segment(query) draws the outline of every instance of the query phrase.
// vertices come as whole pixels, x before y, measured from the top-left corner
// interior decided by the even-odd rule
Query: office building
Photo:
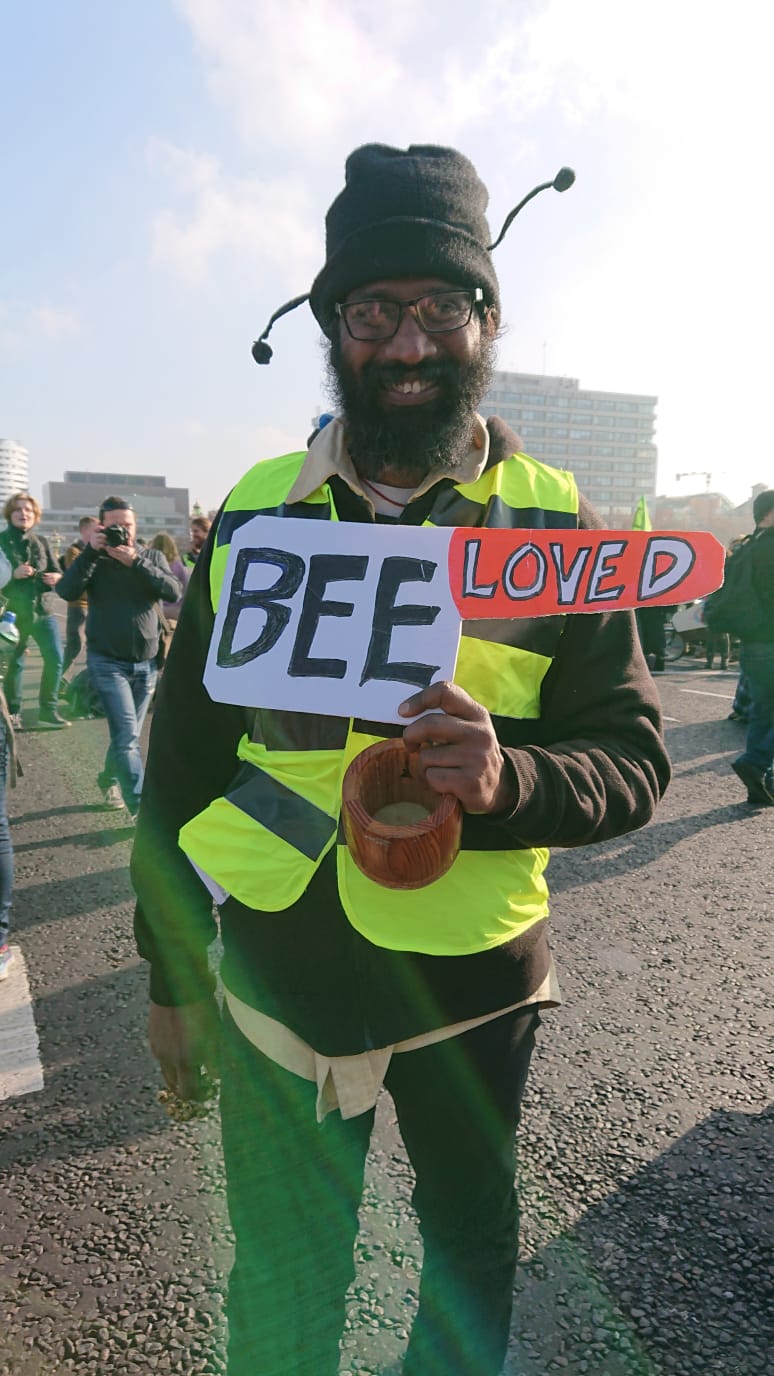
[[[639,497],[652,498],[656,492],[657,451],[654,441],[656,396],[581,389],[577,379],[497,371],[481,408],[483,415],[497,414],[519,433],[524,451],[544,463],[574,472],[580,489],[611,528],[629,528]]]
[[[65,473],[62,481],[49,482],[43,486],[43,513],[39,528],[40,532],[49,538],[55,553],[59,553],[77,537],[79,518],[85,515],[97,515],[102,500],[110,495],[125,497],[135,510],[138,536],[146,540],[162,530],[167,531],[181,548],[187,548],[189,533],[189,489],[167,487],[165,478],[161,476],[120,473],[103,473],[87,471],[71,471]]]
[[[28,450],[14,440],[0,438],[0,510],[8,498],[15,493],[28,490]]]

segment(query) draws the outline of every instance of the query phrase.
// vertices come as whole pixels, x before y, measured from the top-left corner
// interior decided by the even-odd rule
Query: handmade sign
[[[539,531],[373,525],[256,516],[234,532],[203,680],[212,700],[240,705],[357,717],[382,722],[401,722],[396,710],[403,699],[434,681],[453,678],[463,619],[531,617],[669,605],[706,595],[722,583],[724,550],[708,533],[624,531]]]
[[[437,679],[452,678],[462,629],[447,573],[450,529],[415,529],[258,516],[237,530],[232,543],[204,676],[204,684],[213,700],[235,704],[398,722],[397,707],[405,697]]]

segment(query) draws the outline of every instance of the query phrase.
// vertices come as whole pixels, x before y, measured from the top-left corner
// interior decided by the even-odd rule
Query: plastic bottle
[[[0,618],[0,639],[11,644],[17,644],[19,640],[19,632],[16,622],[16,614],[11,611],[5,611]]]

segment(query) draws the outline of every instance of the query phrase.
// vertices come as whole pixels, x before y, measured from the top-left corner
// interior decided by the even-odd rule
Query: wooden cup
[[[426,886],[442,876],[452,865],[461,846],[462,810],[458,799],[451,794],[439,795],[410,773],[409,754],[400,737],[373,744],[358,755],[347,769],[342,785],[342,820],[348,848],[359,869],[378,884],[392,889],[413,889]],[[422,819],[399,824],[376,818],[383,808],[396,804],[420,805],[426,814]]]

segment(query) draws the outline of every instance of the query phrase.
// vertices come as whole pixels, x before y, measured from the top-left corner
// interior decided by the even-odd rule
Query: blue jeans
[[[746,747],[741,759],[764,773],[770,770],[774,761],[774,643],[748,642],[742,645],[740,663],[747,682],[750,698]]]
[[[139,805],[144,773],[139,741],[142,728],[156,683],[157,672],[155,659],[136,662],[114,659],[89,650],[87,662],[91,684],[101,699],[109,727],[110,741],[103,769],[98,778],[99,787],[104,790],[117,782],[127,808],[134,813]]]
[[[27,642],[31,636],[40,649],[43,665],[39,694],[39,704],[42,711],[55,712],[57,708],[59,688],[62,670],[63,652],[58,622],[54,615],[42,615],[29,622],[19,624],[20,639],[10,658],[5,681],[5,692],[9,710],[12,715],[20,712],[22,699],[22,680]]]
[[[13,852],[7,812],[7,776],[9,757],[9,743],[7,730],[4,720],[0,716],[0,948],[7,943],[9,931],[14,872],[13,865]]]

